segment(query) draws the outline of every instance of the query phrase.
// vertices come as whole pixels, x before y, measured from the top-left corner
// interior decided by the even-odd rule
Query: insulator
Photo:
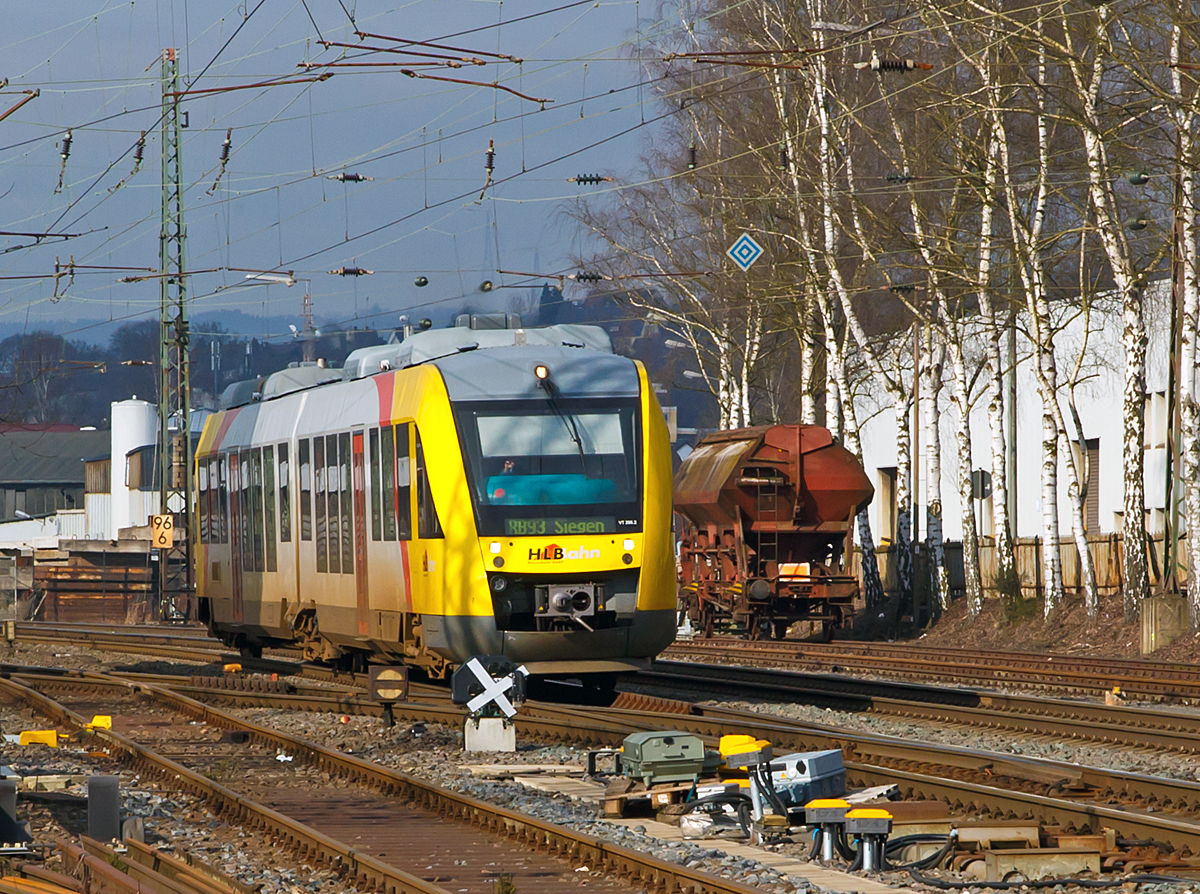
[[[581,185],[592,185],[612,181],[613,178],[602,175],[598,174],[579,174],[572,178],[569,178],[569,182],[574,182]]]
[[[417,276],[414,281],[414,285],[419,288],[423,288],[429,284],[429,279],[425,276]]]
[[[911,284],[894,284],[889,287],[893,293],[902,294],[912,293],[915,292],[915,285]]]
[[[1136,186],[1142,186],[1149,182],[1150,177],[1148,173],[1144,171],[1136,171],[1128,174],[1127,177],[1129,184]]]
[[[581,271],[575,276],[576,281],[581,283],[585,282],[592,283],[601,281],[604,277],[600,274],[595,272]]]
[[[886,181],[890,183],[901,184],[910,183],[913,179],[912,175],[905,174],[900,174],[890,173],[885,176]]]
[[[140,165],[143,160],[144,156],[146,136],[146,131],[141,131],[141,132],[134,149],[134,156],[135,166]]]
[[[688,170],[694,170],[697,165],[697,150],[694,141],[688,146]]]
[[[785,171],[789,169],[789,160],[786,148],[781,146],[779,160],[779,168]]]
[[[343,267],[328,271],[331,275],[348,276],[354,276],[373,275],[375,271],[357,267]]]
[[[64,162],[69,159],[72,141],[72,130],[68,129],[62,141],[60,152],[61,157]]]
[[[485,158],[485,170],[490,177],[494,170],[495,155],[494,144],[494,140],[489,140],[489,144]]]
[[[356,173],[338,173],[340,174],[327,176],[327,179],[336,180],[342,182],[355,182],[374,181],[373,177]]]
[[[231,134],[232,128],[228,128],[224,142],[223,140],[220,156],[220,162],[223,166],[228,161],[231,149]]]
[[[1138,217],[1128,222],[1127,227],[1133,231],[1139,231],[1144,230],[1149,226],[1149,221],[1144,217]]]

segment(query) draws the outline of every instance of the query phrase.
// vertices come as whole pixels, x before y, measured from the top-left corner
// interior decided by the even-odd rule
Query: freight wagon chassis
[[[821,624],[821,640],[829,641],[850,615],[859,588],[853,577],[832,576],[775,582],[776,591],[769,580],[759,578],[750,582],[751,589],[775,594],[760,598],[742,593],[742,585],[713,582],[685,584],[680,590],[680,608],[700,637],[711,638],[719,626],[737,626],[751,639],[784,638],[789,627],[798,620]]]

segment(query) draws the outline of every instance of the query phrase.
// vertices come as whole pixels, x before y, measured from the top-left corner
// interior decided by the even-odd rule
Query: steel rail
[[[711,661],[716,658],[758,666],[813,670],[824,672],[852,671],[905,679],[1093,694],[1118,688],[1128,695],[1162,699],[1200,698],[1200,669],[1180,664],[1026,653],[979,652],[951,649],[935,651],[922,647],[872,644],[854,648],[857,644],[830,644],[753,641],[695,640],[686,642],[678,641],[662,653],[666,659]]]
[[[546,851],[571,861],[602,868],[608,874],[657,891],[697,894],[755,894],[757,888],[665,861],[463,795],[379,765],[240,718],[154,684],[122,681],[118,684],[130,692],[143,695],[173,711],[221,729],[242,730],[260,745],[285,749],[332,776],[352,780],[387,795],[402,798],[441,816],[504,836],[526,848]],[[371,889],[389,894],[449,894],[443,889],[357,851],[294,820],[246,798],[110,730],[96,729],[91,734],[129,757],[137,768],[155,773],[173,785],[209,800],[220,811],[254,827],[271,829],[305,857],[327,863]],[[0,688],[61,723],[79,729],[86,726],[83,718],[16,679],[0,680]],[[54,676],[49,679],[58,684],[90,681]]]
[[[1012,731],[1063,738],[1192,753],[1200,752],[1200,715],[1145,707],[1113,706],[1070,700],[909,685],[842,676],[798,674],[790,671],[659,661],[648,671],[641,671],[631,679],[642,684],[699,690],[747,699],[757,697],[821,705],[847,711]],[[892,692],[912,697],[893,697]]]

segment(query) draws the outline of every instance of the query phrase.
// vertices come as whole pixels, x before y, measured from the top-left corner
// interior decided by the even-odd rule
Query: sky
[[[0,38],[0,116],[35,89],[41,93],[0,121],[0,230],[81,235],[66,239],[0,235],[0,330],[50,328],[68,337],[98,342],[120,321],[157,318],[158,282],[119,283],[128,271],[82,270],[86,266],[158,268],[161,199],[161,52],[177,46],[187,122],[182,146],[188,269],[239,268],[294,271],[296,286],[247,284],[244,272],[219,269],[189,277],[192,316],[235,311],[233,335],[280,338],[301,319],[304,290],[309,288],[318,321],[394,328],[400,313],[442,321],[461,306],[498,310],[530,294],[531,278],[496,272],[571,273],[571,256],[588,249],[564,211],[566,204],[585,192],[599,200],[615,185],[581,186],[567,181],[578,174],[603,173],[627,181],[640,169],[639,155],[662,112],[637,60],[646,43],[667,29],[653,0],[415,0],[405,3],[340,0],[141,0],[105,3],[100,11],[81,17],[82,3],[48,0],[34,4],[9,4]],[[424,74],[500,84],[545,104],[497,89],[404,76],[401,66],[445,60],[362,50],[360,46],[399,48],[488,62],[409,69]],[[75,281],[53,280],[56,259],[64,265],[74,257]],[[342,278],[328,272],[345,266],[371,269],[374,275]],[[135,148],[141,131],[147,131],[141,168],[133,173]],[[484,165],[490,140],[495,146],[493,183],[488,184]],[[195,94],[270,80],[304,82]],[[328,179],[343,172],[374,178],[351,184]],[[223,174],[218,161],[229,127],[231,148]],[[417,46],[405,41],[439,42],[467,52]],[[360,63],[312,70],[305,63]],[[71,128],[70,154],[63,163],[62,143]],[[364,68],[361,63],[383,61],[404,64]],[[356,30],[396,39],[356,37]],[[320,40],[354,47],[323,47]]]

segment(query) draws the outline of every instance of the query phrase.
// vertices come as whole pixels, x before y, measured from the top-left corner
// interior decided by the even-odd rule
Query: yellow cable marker
[[[37,744],[42,744],[54,748],[58,748],[58,734],[56,730],[33,730],[31,731],[21,731],[19,738],[19,746],[25,746]]]
[[[112,730],[112,717],[108,715],[94,715],[93,720],[85,727],[88,729],[103,729]]]

